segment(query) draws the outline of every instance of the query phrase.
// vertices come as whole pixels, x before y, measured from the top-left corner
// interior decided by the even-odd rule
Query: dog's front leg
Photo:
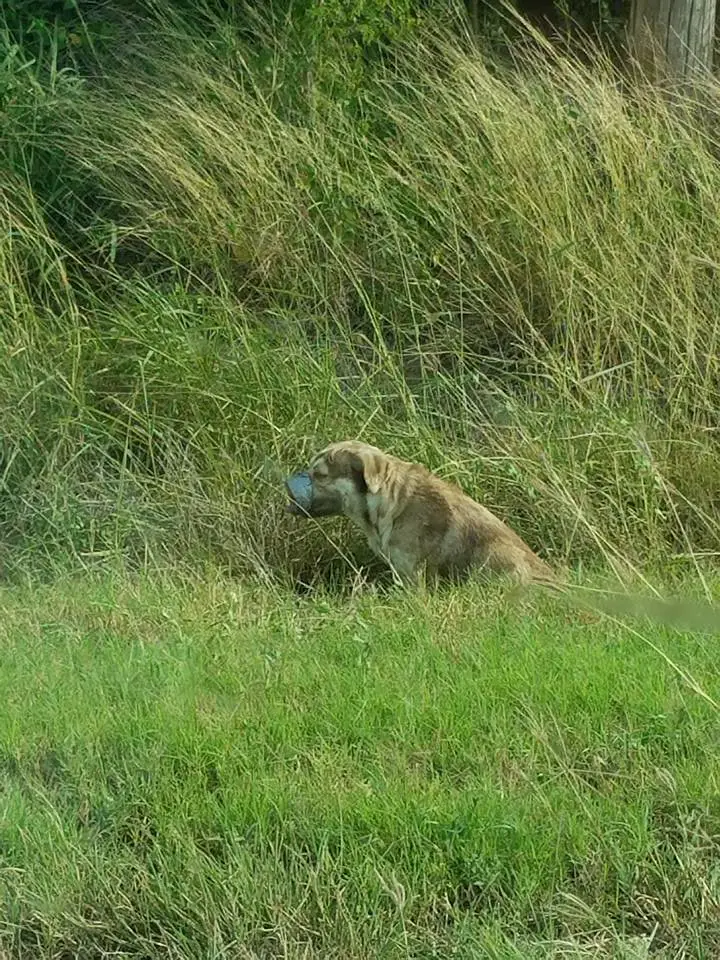
[[[385,558],[393,573],[393,577],[397,584],[406,587],[415,587],[419,585],[420,579],[420,571],[416,562],[415,558],[400,550],[391,548],[385,556]]]

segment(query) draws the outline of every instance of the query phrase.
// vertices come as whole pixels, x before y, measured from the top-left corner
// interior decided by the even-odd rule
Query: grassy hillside
[[[166,23],[129,21],[112,42],[92,47],[78,34],[79,67],[46,55],[34,64],[13,47],[4,66],[3,214],[8,225],[0,251],[4,321],[0,373],[3,436],[2,561],[7,572],[64,555],[88,564],[122,556],[147,563],[204,556],[235,570],[283,577],[325,549],[321,534],[307,529],[288,558],[289,527],[280,514],[277,480],[319,444],[343,436],[359,436],[438,468],[504,514],[551,560],[593,565],[619,555],[637,564],[693,565],[718,552],[718,273],[720,178],[714,136],[717,89],[706,90],[704,114],[647,90],[630,90],[603,60],[586,69],[564,58],[528,54],[521,65],[500,64],[430,28],[419,28],[391,60],[369,65],[359,81],[336,49],[331,69],[299,61],[271,44],[260,57],[228,28],[209,34]]]
[[[193,581],[108,578],[59,581],[51,587],[3,590],[0,688],[2,897],[0,948],[8,957],[263,958],[487,957],[496,960],[714,958],[720,948],[718,917],[718,713],[640,639],[617,625],[583,622],[546,603],[513,609],[499,593],[471,589],[429,598],[359,596],[340,605],[330,595],[309,602],[213,578]],[[653,639],[717,701],[720,691],[715,649],[695,636],[656,630]]]

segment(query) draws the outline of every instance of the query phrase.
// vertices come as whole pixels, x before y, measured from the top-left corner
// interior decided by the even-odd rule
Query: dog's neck
[[[389,543],[392,532],[392,519],[388,513],[386,503],[383,497],[377,494],[367,494],[363,501],[353,500],[346,505],[346,516],[365,533],[370,547],[376,553],[382,556],[387,556]]]

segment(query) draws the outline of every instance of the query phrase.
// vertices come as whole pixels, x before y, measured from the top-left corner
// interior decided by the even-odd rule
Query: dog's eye
[[[313,472],[315,479],[322,480],[327,478],[329,474],[326,467],[316,467]]]

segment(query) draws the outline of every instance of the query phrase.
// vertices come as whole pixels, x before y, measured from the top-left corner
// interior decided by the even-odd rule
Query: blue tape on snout
[[[292,476],[287,479],[286,484],[291,497],[298,506],[308,511],[312,503],[312,481],[308,473],[300,473]]]

